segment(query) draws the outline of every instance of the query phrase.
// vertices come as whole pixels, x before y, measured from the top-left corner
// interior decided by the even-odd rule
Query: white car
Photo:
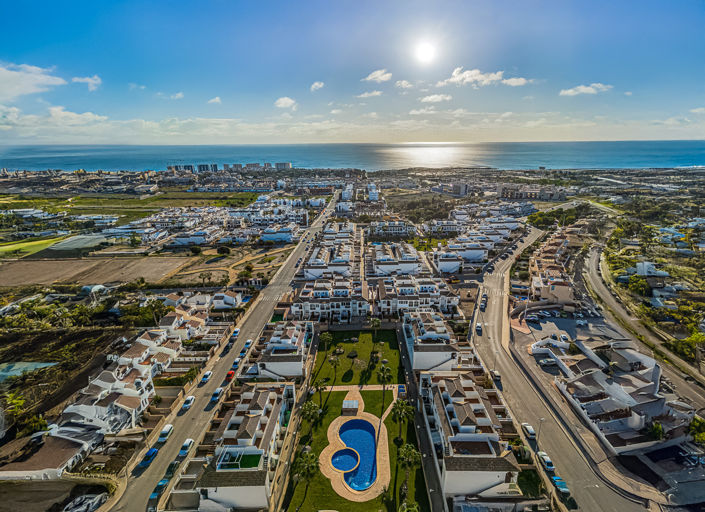
[[[181,409],[184,411],[188,411],[191,407],[193,404],[195,400],[195,396],[191,395],[190,395],[188,396],[187,396],[183,404]]]
[[[565,334],[561,334],[560,336],[560,340],[567,343],[570,342],[570,338]]]
[[[212,371],[208,371],[203,374],[200,384],[206,384],[210,379],[212,376]]]
[[[536,438],[536,434],[533,427],[528,423],[522,423],[521,426],[527,438],[531,440],[535,440]]]
[[[540,451],[536,453],[542,465],[547,472],[553,472],[555,469],[551,459],[550,458],[546,453],[547,452]]]

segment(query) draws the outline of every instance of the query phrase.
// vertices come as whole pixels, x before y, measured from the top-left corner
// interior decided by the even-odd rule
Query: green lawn
[[[322,380],[328,385],[373,384],[378,384],[377,371],[385,358],[389,362],[385,364],[390,368],[394,383],[403,383],[403,370],[400,365],[400,355],[395,330],[377,330],[377,337],[378,343],[373,347],[373,331],[366,331],[346,331],[330,332],[333,336],[333,341],[326,354],[323,347],[319,346],[314,373],[314,380]],[[342,348],[345,352],[338,355],[340,363],[336,373],[329,362],[329,358],[338,348]],[[380,351],[379,363],[370,363],[373,350]],[[357,357],[353,359],[347,356],[353,352],[357,352]],[[356,342],[351,338],[358,338]]]
[[[65,236],[51,238],[38,240],[12,242],[4,244],[0,244],[0,257],[23,257],[43,250],[66,237]]]
[[[305,484],[290,484],[285,503],[288,511],[295,511],[299,506],[301,511],[315,511],[321,509],[328,509],[343,512],[373,511],[396,512],[399,506],[396,502],[385,503],[381,497],[362,503],[353,503],[342,498],[333,490],[329,479],[320,473],[312,479],[307,491]],[[299,442],[299,448],[307,445],[311,446],[311,451],[317,455],[328,445],[327,432],[331,422],[341,414],[343,400],[347,392],[340,391],[323,393],[323,416],[313,428],[313,438],[309,437],[309,424],[304,421],[301,427],[302,436]],[[385,422],[387,428],[390,451],[390,467],[392,472],[390,484],[390,489],[395,486],[395,499],[398,499],[398,490],[404,479],[404,471],[397,468],[397,445],[393,442],[398,433],[398,426],[389,416]],[[410,475],[409,490],[410,501],[416,500],[423,512],[430,511],[426,496],[425,484],[422,470],[419,468]],[[378,415],[382,405],[382,391],[362,391],[366,411]],[[403,435],[404,441],[416,445],[413,425],[407,423]],[[389,405],[392,394],[388,390],[384,401]],[[318,404],[318,394],[311,398]]]

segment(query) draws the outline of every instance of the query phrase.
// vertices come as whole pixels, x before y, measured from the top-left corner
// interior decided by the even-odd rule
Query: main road
[[[281,296],[289,290],[290,283],[296,272],[296,261],[306,253],[306,243],[303,239],[305,234],[309,234],[309,240],[322,229],[326,217],[333,211],[338,195],[337,191],[324,211],[304,232],[300,241],[266,288],[262,290],[245,319],[241,322],[239,336],[228,354],[219,354],[211,369],[214,373],[207,384],[196,387],[192,392],[196,399],[190,410],[182,414],[176,415],[171,422],[175,429],[170,438],[159,450],[157,457],[143,473],[132,471],[127,477],[126,490],[111,510],[117,512],[132,512],[145,509],[148,504],[149,496],[159,480],[162,479],[170,462],[176,459],[181,446],[187,438],[194,439],[198,443],[207,428],[218,407],[209,407],[209,400],[216,388],[223,385],[227,373],[231,368],[234,360],[242,349],[247,338],[256,340],[265,325],[271,318],[275,307]]]
[[[481,291],[489,294],[485,313],[478,311],[475,321],[483,323],[483,335],[475,337],[475,344],[486,365],[491,369],[498,369],[501,374],[504,396],[517,422],[529,422],[538,432],[538,441],[540,448],[548,453],[556,466],[558,472],[567,483],[578,505],[582,510],[608,512],[635,512],[645,510],[643,506],[627,499],[605,484],[593,471],[583,453],[553,414],[551,410],[511,356],[508,348],[509,330],[505,281],[514,258],[510,257],[506,260],[497,260],[494,273],[485,275]],[[518,254],[536,240],[543,232],[532,228],[515,252]]]

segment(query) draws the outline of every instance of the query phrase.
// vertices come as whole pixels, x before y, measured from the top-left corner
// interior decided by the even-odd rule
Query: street
[[[626,499],[606,485],[595,474],[579,448],[557,419],[509,353],[509,327],[507,309],[507,295],[505,283],[514,258],[498,260],[494,274],[486,274],[481,291],[488,293],[488,304],[485,313],[478,312],[477,320],[483,323],[483,336],[475,336],[475,344],[484,362],[492,369],[497,369],[501,372],[503,393],[517,423],[528,422],[537,430],[537,442],[541,449],[547,452],[556,465],[558,473],[566,480],[579,507],[583,510],[625,512],[644,510],[643,506]],[[516,254],[538,238],[540,231],[534,229],[519,246]]]
[[[247,339],[256,340],[266,323],[270,320],[279,298],[289,289],[289,285],[296,271],[295,262],[305,254],[305,242],[300,242],[295,248],[269,284],[261,291],[257,302],[251,306],[252,310],[241,324],[239,336],[226,356],[218,355],[215,363],[212,368],[213,375],[206,385],[196,387],[192,392],[195,397],[195,402],[185,414],[178,414],[171,421],[174,427],[174,433],[160,450],[154,462],[142,473],[137,475],[134,471],[128,473],[127,488],[121,498],[111,510],[118,512],[130,512],[145,509],[152,491],[165,472],[170,462],[175,460],[182,444],[188,438],[194,439],[198,443],[208,426],[218,407],[208,407],[209,400],[216,388],[223,385],[226,375]],[[330,202],[322,214],[304,233],[317,234],[324,223],[322,216],[333,211],[337,195]]]

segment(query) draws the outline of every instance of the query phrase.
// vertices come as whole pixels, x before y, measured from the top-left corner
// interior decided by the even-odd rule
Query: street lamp
[[[544,423],[545,419],[543,417],[539,419],[539,425],[536,437],[536,441],[537,447],[539,443],[539,439],[541,431],[542,424]]]

